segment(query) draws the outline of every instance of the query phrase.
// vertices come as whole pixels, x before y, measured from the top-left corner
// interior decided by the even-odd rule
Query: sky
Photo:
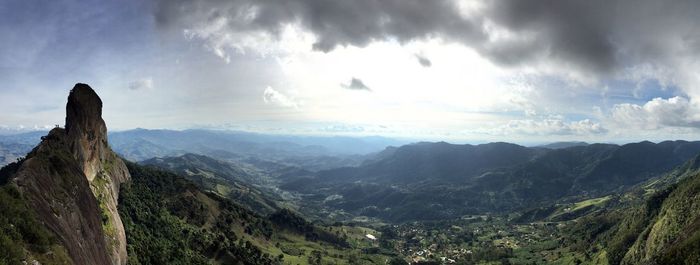
[[[66,96],[76,82],[92,85],[104,102],[103,115],[110,130],[141,128],[210,128],[286,134],[337,135],[372,135],[458,142],[538,142],[580,140],[594,142],[620,142],[675,139],[699,140],[700,128],[700,1],[602,0],[579,1],[565,0],[197,0],[3,0],[0,5],[0,130],[8,131],[48,128],[64,124]]]

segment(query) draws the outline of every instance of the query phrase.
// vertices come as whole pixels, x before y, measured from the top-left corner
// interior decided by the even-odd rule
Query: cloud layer
[[[328,52],[339,46],[351,45],[363,47],[372,42],[392,40],[403,42],[436,38],[467,45],[497,63],[508,65],[551,63],[601,75],[610,75],[631,64],[639,64],[661,60],[675,50],[694,51],[700,45],[695,13],[700,7],[699,1],[676,1],[669,3],[647,0],[580,1],[572,0],[549,1],[543,0],[467,1],[439,0],[430,1],[414,0],[388,0],[384,1],[364,0],[351,1],[337,0],[326,1],[304,0],[277,1],[273,0],[245,0],[223,1],[214,0],[186,1],[157,0],[156,19],[163,28],[211,29],[211,24],[217,24],[216,29],[231,34],[267,34],[278,37],[287,25],[295,25],[315,35],[313,49]]]
[[[304,0],[289,0],[282,4],[273,0],[242,0],[228,1],[206,0],[194,2],[157,0],[155,15],[160,28],[182,28],[198,33],[199,39],[216,48],[215,52],[224,58],[227,47],[242,50],[251,36],[273,42],[282,39],[289,26],[310,34],[313,40],[310,49],[329,53],[346,46],[365,47],[377,42],[397,42],[401,44],[434,40],[462,45],[471,49],[490,62],[505,68],[518,69],[528,75],[541,76],[559,81],[573,98],[592,93],[604,86],[601,103],[573,102],[579,108],[597,109],[576,122],[567,122],[557,119],[519,119],[500,126],[503,132],[529,134],[602,134],[621,124],[638,128],[655,129],[666,127],[698,127],[700,92],[700,77],[695,73],[700,66],[700,29],[696,15],[700,1],[661,2],[650,0],[614,0],[610,1],[542,0],[469,1],[451,0],[423,1],[419,0],[355,1],[333,0],[326,1]],[[677,87],[679,93],[663,98],[651,98],[646,102],[621,102],[610,98],[607,86],[611,82],[631,82],[640,85],[650,80],[658,82],[662,88]],[[562,100],[550,94],[558,92],[545,83],[533,83],[534,90],[529,97],[521,100],[530,106],[523,110],[527,115],[566,113],[566,102],[542,102],[547,99]],[[421,67],[432,67],[432,61],[421,51],[413,54]],[[360,79],[353,79],[342,86],[351,89],[367,89]],[[544,104],[558,106],[559,109],[533,108]],[[630,93],[637,98],[636,90]]]

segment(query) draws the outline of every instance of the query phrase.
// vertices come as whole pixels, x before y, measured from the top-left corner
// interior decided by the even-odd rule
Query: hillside
[[[621,264],[696,264],[700,259],[697,251],[700,247],[700,201],[696,198],[700,198],[700,157],[697,157],[669,177],[681,180],[653,194],[641,208],[647,213],[646,218],[636,218],[636,213],[640,207],[627,209],[621,214],[622,222],[621,226],[630,222],[636,223],[639,234],[630,234],[624,253],[621,257]],[[618,235],[628,231],[615,227],[614,234]]]
[[[177,157],[153,158],[140,162],[140,164],[153,166],[174,172],[190,180],[206,191],[212,192],[235,201],[253,211],[263,214],[270,214],[280,209],[277,203],[283,201],[278,194],[271,190],[268,185],[272,180],[265,175],[259,172],[254,168],[247,168],[243,165],[220,161],[205,156],[193,154],[187,154]]]
[[[700,155],[665,175],[640,184],[629,192],[622,194],[610,199],[607,206],[582,215],[566,225],[562,232],[564,240],[561,251],[577,253],[584,264],[697,264],[699,257],[696,250],[700,247],[700,230],[697,225],[700,218],[697,199],[700,194]]]
[[[363,233],[354,229],[345,227],[323,227],[312,224],[288,210],[281,210],[267,217],[261,216],[229,200],[214,194],[201,191],[194,183],[172,173],[154,168],[128,163],[129,170],[132,174],[132,181],[123,187],[119,211],[124,219],[129,249],[129,264],[322,264],[347,264],[351,261],[363,261],[372,265],[386,258],[381,255],[375,254],[363,254],[362,248],[372,246],[362,240]]]

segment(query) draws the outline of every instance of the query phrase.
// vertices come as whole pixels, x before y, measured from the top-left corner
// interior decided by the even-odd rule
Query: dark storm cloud
[[[508,1],[494,1],[494,5],[489,7],[490,18],[498,24],[517,33],[534,35],[530,40],[511,43],[503,43],[501,48],[498,44],[491,47],[491,57],[506,63],[516,61],[520,58],[529,58],[535,53],[543,53],[543,55],[567,61],[572,61],[586,68],[608,71],[615,67],[615,52],[612,42],[612,33],[609,28],[615,13],[615,6],[614,1],[589,1],[533,0],[512,0]],[[515,47],[506,47],[510,45]]]
[[[188,27],[200,22],[211,21],[224,17],[228,19],[229,30],[240,31],[263,30],[277,35],[283,26],[289,24],[298,24],[317,35],[317,41],[312,47],[317,50],[329,51],[340,45],[364,46],[375,40],[395,39],[401,42],[432,37],[455,37],[471,42],[484,38],[480,22],[462,16],[455,2],[450,0],[385,0],[381,1],[371,0],[356,0],[352,1],[340,0],[290,0],[286,1],[270,0],[245,0],[223,1],[216,0],[194,1],[181,0],[177,1],[165,0],[157,0],[156,21],[162,26],[169,27],[174,25]]]
[[[341,86],[347,89],[356,90],[362,90],[371,91],[371,89],[363,83],[364,82],[360,79],[353,77],[349,82],[348,84],[342,84]]]
[[[661,64],[668,64],[667,59],[675,57],[688,51],[674,51],[677,40],[685,45],[698,42],[700,35],[697,29],[698,21],[695,14],[700,10],[700,1],[673,1],[669,2],[649,0],[591,0],[587,1],[565,0],[505,0],[491,2],[485,9],[485,19],[515,34],[520,39],[501,41],[492,41],[481,47],[480,52],[498,63],[507,65],[523,63],[539,59],[575,67],[593,74],[604,75],[616,74],[622,68],[644,63]],[[696,51],[682,56],[697,56]]]
[[[432,66],[432,62],[426,57],[422,55],[418,54],[415,54],[415,56],[421,66],[426,67],[430,67]]]
[[[436,37],[448,41],[463,43],[496,63],[503,65],[518,65],[535,62],[553,63],[572,67],[590,73],[601,75],[613,74],[623,66],[647,62],[668,56],[669,45],[678,44],[663,37],[675,38],[688,50],[695,54],[700,43],[696,15],[700,8],[700,1],[677,1],[669,2],[638,0],[592,0],[588,1],[566,0],[514,0],[484,1],[481,9],[468,15],[462,14],[457,1],[445,0],[424,1],[420,0],[358,0],[354,1],[340,0],[239,0],[229,1],[217,0],[185,1],[157,0],[156,19],[161,28],[190,28],[199,23],[211,22],[221,18],[227,18],[226,30],[237,32],[263,31],[278,35],[286,24],[296,24],[313,33],[317,38],[314,49],[328,52],[338,46],[353,45],[362,47],[373,41],[395,40],[402,42]],[[508,37],[503,38],[499,32],[507,32]]]

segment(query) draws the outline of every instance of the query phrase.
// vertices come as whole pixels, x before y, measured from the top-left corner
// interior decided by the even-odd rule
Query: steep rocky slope
[[[131,178],[123,161],[109,148],[105,124],[101,117],[102,102],[95,92],[86,84],[77,84],[70,93],[66,107],[67,114],[65,128],[55,128],[46,136],[42,138],[42,142],[28,154],[14,176],[13,181],[27,200],[30,207],[35,209],[39,219],[53,232],[76,264],[126,264],[127,258],[125,233],[117,208],[120,185]]]

